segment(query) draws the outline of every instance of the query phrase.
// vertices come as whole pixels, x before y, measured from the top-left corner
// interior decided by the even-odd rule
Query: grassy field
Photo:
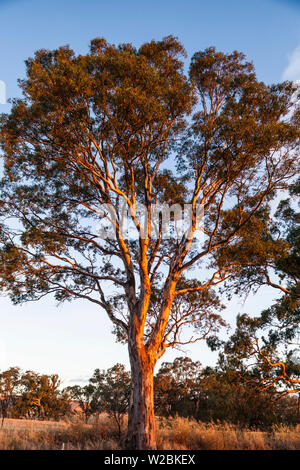
[[[300,425],[292,428],[283,426],[275,427],[268,432],[243,429],[229,424],[203,424],[189,419],[179,418],[157,420],[158,448],[166,450],[173,449],[184,450],[188,449],[195,450],[285,450],[300,450]],[[96,422],[89,424],[78,422],[68,422],[33,421],[9,419],[5,420],[4,426],[0,431],[0,450],[37,450],[58,449],[63,450],[86,449],[100,449],[111,450],[122,449],[122,444],[119,440],[116,425],[106,416],[102,414]],[[122,433],[125,434],[125,426]]]

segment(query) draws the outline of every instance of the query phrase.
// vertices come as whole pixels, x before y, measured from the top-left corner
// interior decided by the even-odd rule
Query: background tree
[[[22,393],[21,402],[27,407],[27,411],[31,409],[36,410],[35,415],[40,419],[52,418],[57,419],[66,414],[70,409],[68,396],[59,389],[61,383],[57,374],[49,375],[41,374],[31,371],[27,371],[21,375],[21,384]],[[24,406],[20,408],[24,414]]]
[[[131,368],[132,399],[129,414],[127,446],[131,448],[155,448],[153,389],[154,366],[167,348],[195,340],[195,335],[182,340],[179,335],[187,324],[197,330],[203,317],[203,309],[190,311],[189,295],[205,291],[209,302],[211,289],[230,277],[239,278],[250,257],[226,256],[225,247],[239,246],[240,233],[253,225],[257,212],[267,211],[270,198],[283,189],[296,172],[299,137],[298,115],[292,101],[294,86],[289,83],[267,86],[256,79],[254,68],[241,53],[224,54],[209,48],[192,56],[189,77],[184,74],[181,58],[184,53],[182,45],[171,36],[160,41],[143,44],[138,50],[131,45],[111,46],[102,39],[92,40],[90,54],[77,56],[66,46],[54,51],[42,50],[26,61],[27,77],[20,84],[24,98],[13,101],[11,113],[1,117],[0,135],[5,171],[1,186],[1,212],[3,216],[1,234],[1,287],[10,293],[14,302],[34,300],[52,292],[59,300],[84,299],[97,304],[112,320],[118,334],[127,339]],[[166,238],[164,223],[158,222],[155,237],[151,231],[154,207],[158,204],[190,204],[191,222],[180,238]],[[123,213],[120,209],[120,199],[125,201],[137,234],[137,241],[129,239],[123,231]],[[205,243],[201,247],[193,242],[198,231],[197,208],[199,204],[205,207]],[[104,216],[111,223],[115,234],[114,239],[99,236],[99,224]],[[147,209],[147,224],[141,224],[136,206],[137,202]],[[198,271],[194,280],[188,272],[196,266]],[[177,299],[183,302],[179,313],[175,312]]]
[[[0,401],[3,418],[7,416],[9,411],[10,417],[15,418],[25,417],[33,411],[32,416],[37,416],[44,419],[45,417],[53,419],[58,419],[70,412],[68,395],[59,389],[60,383],[58,375],[51,375],[41,374],[31,371],[22,372],[19,367],[12,367],[7,370],[0,373]]]
[[[3,426],[5,417],[7,417],[9,409],[12,407],[16,399],[16,396],[20,387],[20,369],[17,367],[12,367],[7,370],[0,373],[0,410],[2,419],[1,426]]]
[[[103,405],[101,400],[98,395],[96,388],[93,384],[89,383],[88,385],[82,386],[76,385],[68,387],[64,390],[69,394],[70,398],[77,401],[80,407],[85,418],[86,424],[89,419],[93,414],[98,413],[103,410]]]
[[[106,411],[114,420],[117,426],[119,440],[121,437],[121,432],[124,421],[124,415],[128,412],[131,388],[131,382],[130,373],[126,371],[123,364],[117,364],[105,371],[101,371],[97,368],[89,382],[95,386],[95,394],[101,401],[103,411]]]
[[[158,413],[167,416],[173,416],[178,415],[187,417],[190,416],[197,417],[200,400],[201,392],[200,380],[202,371],[201,365],[199,361],[194,362],[188,357],[178,357],[172,363],[164,361],[154,379],[155,401],[156,408]]]
[[[278,422],[279,418],[272,404],[273,391],[266,391],[261,393],[256,384],[249,380],[250,376],[245,370],[243,374],[240,374],[240,370],[232,367],[228,364],[220,362],[214,369],[206,368],[201,375],[202,398],[202,402],[199,408],[198,419],[205,421],[220,421],[232,423],[251,428],[264,428]]]
[[[250,361],[256,372],[253,377],[262,391],[273,389],[277,401],[288,395],[300,393],[300,344],[299,340],[300,312],[299,308],[300,292],[300,252],[299,210],[299,179],[289,187],[289,198],[281,201],[273,218],[269,218],[269,225],[262,224],[262,230],[256,231],[253,237],[257,247],[260,239],[264,243],[277,244],[283,247],[263,268],[265,273],[268,268],[277,277],[277,281],[271,279],[269,274],[254,278],[254,282],[269,284],[280,292],[282,296],[258,316],[254,317],[243,315],[238,316],[236,331],[225,346],[225,354],[235,366],[242,367]],[[252,267],[244,269],[244,276],[250,279]]]
[[[158,414],[166,417],[178,415],[195,419],[204,422],[224,422],[237,424],[250,427],[255,426],[265,427],[279,421],[270,399],[274,394],[270,391],[263,393],[249,380],[246,371],[240,375],[240,370],[221,362],[214,368],[207,367],[203,368],[199,362],[194,362],[188,357],[175,358],[174,363],[163,363],[154,380],[156,410]]]

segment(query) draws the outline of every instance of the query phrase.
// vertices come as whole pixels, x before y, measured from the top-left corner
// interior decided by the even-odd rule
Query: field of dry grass
[[[162,450],[178,449],[205,450],[300,450],[300,424],[296,427],[278,426],[267,432],[243,429],[229,424],[206,424],[183,418],[176,418],[172,419],[157,419],[158,448]],[[51,449],[72,450],[76,449],[111,450],[122,449],[122,445],[118,439],[118,433],[115,425],[106,415],[101,415],[98,420],[90,424],[79,422],[48,422],[7,419],[0,431],[0,450],[47,450]]]

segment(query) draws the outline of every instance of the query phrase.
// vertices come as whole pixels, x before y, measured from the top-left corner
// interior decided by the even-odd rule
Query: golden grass
[[[183,450],[278,450],[300,450],[300,425],[294,427],[278,426],[267,432],[244,429],[234,425],[226,424],[212,424],[199,423],[195,420],[177,417],[178,418],[157,418],[157,424],[158,448],[164,450],[178,449]],[[122,449],[122,445],[118,440],[118,431],[114,422],[110,420],[108,416],[104,414],[89,424],[84,423],[79,420],[72,422],[65,422],[35,421],[7,419],[0,431],[0,450],[41,450],[56,449],[60,450],[95,449],[111,450]],[[125,425],[124,423],[123,436],[125,435]]]
[[[277,450],[281,449],[300,450],[300,424],[296,427],[281,426],[272,428],[272,431],[266,432],[255,430],[244,429],[238,426],[229,424],[221,424],[209,423],[211,424],[200,423],[194,420],[179,417],[172,419],[162,420],[159,427],[158,436],[158,447],[164,450],[179,449],[202,450]]]

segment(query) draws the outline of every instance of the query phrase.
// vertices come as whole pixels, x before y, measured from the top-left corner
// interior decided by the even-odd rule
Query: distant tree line
[[[257,370],[243,371],[230,367],[230,361],[224,359],[224,354],[220,354],[216,368],[202,367],[200,362],[194,361],[188,357],[178,357],[172,362],[163,362],[154,379],[155,401],[155,412],[158,417],[181,416],[206,422],[217,421],[234,423],[250,427],[265,427],[278,423],[295,424],[300,422],[299,409],[299,398],[288,394],[284,396],[274,387],[269,387],[263,390],[260,381],[256,380]],[[123,420],[128,411],[131,385],[130,374],[122,364],[117,364],[107,370],[96,369],[88,384],[82,386],[76,385],[61,389],[61,382],[58,375],[39,374],[31,371],[22,372],[17,366],[0,373],[0,407],[2,422],[6,417],[17,418],[59,420],[79,413],[87,422],[93,416],[108,413],[115,422],[120,436]]]
[[[203,368],[199,362],[194,362],[188,357],[180,357],[175,359],[173,363],[164,362],[155,377],[155,392],[156,414],[164,416],[177,416],[191,417],[204,422],[228,422],[250,427],[266,427],[276,423],[284,423],[295,424],[299,422],[299,399],[294,396],[286,396],[278,401],[278,391],[275,387],[263,390],[259,381],[254,381],[255,371],[244,371],[242,375],[239,370],[230,367],[221,356],[215,368],[207,367]]]

